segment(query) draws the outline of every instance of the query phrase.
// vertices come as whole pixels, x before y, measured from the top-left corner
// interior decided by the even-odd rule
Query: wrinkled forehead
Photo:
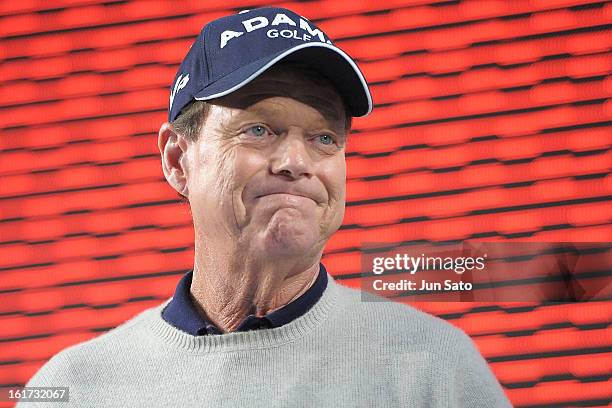
[[[322,75],[306,66],[295,63],[287,63],[274,66],[240,89],[216,101],[220,105],[232,106],[244,109],[264,99],[274,97],[290,97],[315,108],[327,118],[334,121],[341,121],[344,125],[346,118],[346,108],[340,95],[330,81]]]

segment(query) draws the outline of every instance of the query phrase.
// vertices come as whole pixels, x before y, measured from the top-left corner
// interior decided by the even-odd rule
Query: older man
[[[362,302],[360,292],[338,285],[320,262],[325,244],[342,223],[345,203],[345,150],[352,117],[367,115],[373,107],[367,84],[353,60],[333,45],[327,36],[308,20],[286,9],[268,8],[249,11],[213,21],[203,29],[179,69],[171,90],[169,120],[160,127],[159,140],[163,171],[168,183],[190,203],[195,232],[195,267],[181,279],[172,298],[94,340],[71,347],[52,358],[28,384],[34,386],[68,386],[74,406],[260,406],[265,407],[318,406],[509,407],[503,391],[469,337],[446,322],[404,305],[387,302]]]

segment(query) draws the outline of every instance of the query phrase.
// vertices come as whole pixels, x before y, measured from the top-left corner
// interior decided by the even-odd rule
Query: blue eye
[[[258,125],[254,126],[252,126],[249,130],[251,134],[257,137],[259,137],[263,136],[267,133],[267,129],[264,126]]]
[[[328,145],[333,143],[334,142],[333,138],[329,135],[325,134],[319,136],[319,140],[324,144]]]

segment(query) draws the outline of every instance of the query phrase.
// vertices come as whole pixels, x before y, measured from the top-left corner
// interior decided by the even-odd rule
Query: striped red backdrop
[[[288,7],[312,20],[336,40],[336,44],[356,58],[371,86],[376,107],[370,117],[355,120],[347,154],[347,211],[343,227],[329,242],[323,262],[340,283],[357,288],[362,242],[473,239],[528,241],[611,241],[611,137],[612,3],[577,0],[497,1],[354,0],[350,1],[157,1],[21,0],[0,2],[0,386],[22,385],[54,354],[68,346],[94,337],[170,296],[181,274],[192,266],[193,234],[189,213],[163,178],[156,143],[156,131],[165,119],[170,83],[191,42],[208,20],[265,4]],[[472,336],[516,407],[608,406],[611,402],[612,335],[610,301],[567,304],[499,303],[420,303],[415,305],[455,324]]]

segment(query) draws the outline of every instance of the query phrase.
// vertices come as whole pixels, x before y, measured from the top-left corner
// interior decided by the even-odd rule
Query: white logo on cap
[[[245,31],[249,33],[268,26],[268,25],[275,26],[282,24],[287,24],[305,31],[305,33],[299,34],[297,29],[293,30],[281,30],[280,37],[298,39],[304,41],[308,41],[315,36],[322,42],[332,44],[325,36],[322,31],[317,28],[313,29],[305,18],[300,18],[299,24],[283,13],[277,13],[271,23],[266,17],[262,16],[255,17],[242,21]],[[242,36],[245,32],[239,31],[226,30],[221,33],[220,40],[220,48],[224,48],[230,40]],[[275,38],[279,37],[279,31],[275,29],[268,30],[268,38]]]
[[[185,74],[184,78],[182,73],[177,79],[173,88],[170,95],[170,110],[172,109],[172,105],[176,94],[177,92],[185,87],[189,80],[189,74]]]

